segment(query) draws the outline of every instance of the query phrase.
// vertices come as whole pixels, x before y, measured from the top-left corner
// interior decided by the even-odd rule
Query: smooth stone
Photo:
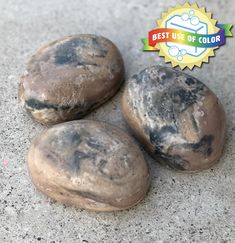
[[[124,79],[124,66],[121,54],[115,45],[109,40],[103,37],[89,34],[69,36],[51,43],[38,50],[32,57],[28,64],[27,69],[21,78],[19,90],[19,96],[22,105],[31,116],[41,123],[48,124],[52,124],[81,118],[88,113],[112,97],[119,89]]]
[[[109,211],[120,210],[132,207],[144,198],[148,189],[150,179],[148,165],[145,160],[141,151],[134,140],[122,130],[109,124],[102,122],[87,120],[79,120],[58,124],[41,133],[31,144],[28,154],[28,169],[33,182],[38,189],[50,197],[60,202],[81,208],[99,211]]]
[[[143,144],[156,160],[162,162],[179,171],[198,171],[209,168],[215,164],[221,156],[225,139],[226,122],[224,110],[219,100],[211,90],[201,82],[195,78],[182,72],[170,68],[159,66],[154,66],[145,69],[131,78],[126,86],[122,99],[122,112],[125,119],[136,136]]]

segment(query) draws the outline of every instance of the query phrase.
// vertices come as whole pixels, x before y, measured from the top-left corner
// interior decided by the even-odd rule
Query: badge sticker
[[[165,63],[171,62],[173,67],[179,66],[182,70],[187,67],[192,70],[194,66],[202,67],[201,66],[203,62],[208,62],[210,57],[214,57],[214,50],[225,44],[225,39],[232,36],[230,29],[232,28],[232,24],[217,24],[217,21],[212,18],[212,13],[206,12],[205,8],[199,8],[197,4],[195,3],[191,5],[188,2],[183,5],[177,4],[175,8],[171,8],[166,12],[162,14],[162,18],[157,21],[157,28],[150,31],[147,38],[143,39],[144,47],[144,51],[159,51],[159,55],[165,58]]]

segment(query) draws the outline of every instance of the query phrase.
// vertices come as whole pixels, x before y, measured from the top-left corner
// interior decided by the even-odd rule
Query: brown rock
[[[32,57],[28,64],[27,69],[21,79],[19,91],[20,100],[23,106],[31,116],[41,123],[51,124],[80,118],[112,97],[118,90],[124,79],[124,67],[122,58],[120,53],[116,46],[110,41],[104,37],[93,35],[77,35],[75,36],[69,36],[53,42],[37,51]]]
[[[109,211],[126,209],[136,204],[144,198],[149,185],[149,175],[148,166],[144,159],[143,155],[133,139],[120,129],[106,123],[86,120],[82,120],[64,123],[54,126],[40,134],[33,142],[30,147],[28,155],[28,168],[33,182],[38,189],[50,197],[60,202],[82,208],[100,211]]]
[[[195,78],[184,73],[169,68],[158,66],[153,66],[144,70],[131,78],[126,86],[122,101],[122,112],[127,122],[137,137],[141,140],[144,145],[157,160],[161,159],[166,164],[173,168],[183,171],[197,171],[209,168],[217,162],[221,155],[225,139],[225,129],[226,123],[224,110],[219,100],[211,90]]]

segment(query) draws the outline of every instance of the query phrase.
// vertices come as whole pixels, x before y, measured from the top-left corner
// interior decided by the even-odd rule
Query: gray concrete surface
[[[43,0],[37,1],[27,0],[11,1],[0,0],[0,155],[0,242],[147,242],[235,242],[235,148],[235,81],[234,77],[235,63],[235,40],[230,38],[225,46],[216,52],[216,58],[212,58],[209,64],[204,64],[202,68],[186,72],[191,73],[206,83],[218,96],[221,100],[227,113],[228,123],[227,141],[223,157],[218,165],[211,169],[197,174],[180,174],[159,165],[146,155],[151,166],[152,176],[152,182],[150,190],[145,200],[137,206],[130,210],[113,213],[96,213],[72,208],[53,202],[35,190],[28,175],[26,163],[27,150],[33,137],[41,131],[44,127],[32,121],[22,110],[18,103],[17,96],[17,89],[20,76],[24,70],[27,61],[37,48],[48,42],[66,35],[81,33],[93,33],[100,34],[109,38],[115,42],[122,52],[126,67],[126,78],[147,66],[159,63],[165,65],[163,59],[158,57],[157,53],[142,53],[140,38],[145,37],[148,31],[155,26],[155,21],[163,10],[175,5],[178,1],[148,0],[129,1],[103,0],[98,1],[86,0],[77,1],[55,0]],[[206,6],[221,23],[235,23],[235,0],[209,0],[207,1],[196,1],[202,6]],[[108,121],[122,128],[127,129],[120,113],[119,104],[120,93],[111,100],[87,117]]]

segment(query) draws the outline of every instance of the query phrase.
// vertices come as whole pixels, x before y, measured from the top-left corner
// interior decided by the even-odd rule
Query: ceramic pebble
[[[87,209],[99,211],[111,211],[120,210],[132,207],[144,198],[148,189],[150,179],[148,165],[145,160],[141,151],[132,138],[120,129],[107,123],[89,120],[79,120],[58,124],[41,133],[31,144],[28,154],[28,169],[33,182],[37,188],[45,194],[57,201],[77,207]]]
[[[127,83],[122,99],[122,111],[125,119],[136,136],[153,156],[156,160],[168,165],[173,168],[180,171],[198,171],[209,168],[215,164],[221,156],[225,140],[226,121],[224,110],[219,100],[213,92],[205,85],[197,79],[185,73],[170,68],[159,66],[152,66],[133,76]]]
[[[48,124],[52,124],[81,118],[85,115],[111,98],[119,89],[124,79],[124,66],[121,54],[116,46],[109,40],[103,37],[89,34],[80,34],[82,35],[69,36],[51,43],[38,50],[32,57],[28,64],[27,68],[21,78],[19,89],[19,95],[21,104],[32,117],[41,123]]]

